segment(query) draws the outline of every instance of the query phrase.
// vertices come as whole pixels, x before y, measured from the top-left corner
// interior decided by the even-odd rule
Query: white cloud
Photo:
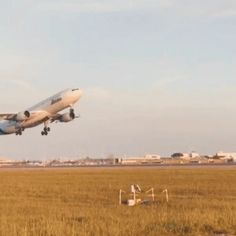
[[[185,4],[181,3],[175,6],[178,6],[178,13],[185,16],[196,17],[210,17],[216,18],[220,17],[221,18],[228,17],[232,17],[236,16],[236,2],[231,0],[219,1],[216,0],[214,3],[210,0],[207,0],[203,1],[197,1],[192,4]]]
[[[181,82],[189,78],[186,77],[188,76],[182,75],[184,76],[176,76],[163,78],[159,80],[155,83],[155,89],[159,89],[157,90],[162,89],[167,88],[167,87],[172,85],[178,82]]]
[[[234,9],[225,9],[218,11],[217,11],[213,13],[212,14],[213,17],[220,18],[236,17],[236,8]]]
[[[107,90],[103,88],[99,87],[94,87],[85,89],[86,91],[85,96],[90,99],[95,100],[93,99],[101,101],[102,100],[109,100],[112,96],[112,92],[111,90]]]
[[[96,1],[92,0],[88,1],[89,0],[85,1],[70,1],[52,2],[52,1],[40,3],[38,5],[39,8],[45,10],[61,11],[80,12],[114,12],[128,10],[148,9],[159,8],[168,8],[172,6],[172,0],[161,0],[157,1],[153,0],[121,0],[117,1],[117,0],[110,1],[106,0],[102,1]]]
[[[0,84],[2,83],[11,85],[15,86],[19,88],[30,89],[32,88],[32,85],[29,83],[25,81],[20,79],[4,78],[0,78]]]

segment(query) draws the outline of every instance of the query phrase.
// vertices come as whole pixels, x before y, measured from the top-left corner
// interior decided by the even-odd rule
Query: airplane
[[[73,105],[80,99],[82,95],[82,91],[77,88],[74,89],[67,89],[60,92],[48,98],[24,111],[16,113],[6,113],[0,114],[0,135],[4,135],[11,134],[15,133],[17,135],[21,135],[24,130],[28,128],[32,128],[41,124],[45,124],[43,130],[41,133],[42,136],[47,136],[50,131],[49,123],[56,122],[69,122],[79,117],[74,114]],[[57,113],[67,108],[69,108],[68,112],[61,114]]]

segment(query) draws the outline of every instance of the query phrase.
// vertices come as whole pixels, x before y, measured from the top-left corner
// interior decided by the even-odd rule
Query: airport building
[[[236,162],[236,153],[226,153],[221,151],[221,152],[216,153],[215,157],[219,157],[217,158],[227,160],[231,160],[235,162]]]
[[[199,154],[195,152],[187,153],[183,153],[179,152],[181,153],[175,153],[171,155],[172,158],[179,159],[188,160],[198,158],[201,156]]]
[[[148,154],[143,157],[133,157],[117,158],[115,161],[116,164],[128,165],[145,164],[150,164],[161,163],[162,161],[160,155],[154,154]]]
[[[0,166],[7,166],[12,164],[13,162],[13,161],[6,158],[0,157]]]

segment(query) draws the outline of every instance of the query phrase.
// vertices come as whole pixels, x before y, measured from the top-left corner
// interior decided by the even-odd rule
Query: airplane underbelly
[[[39,120],[33,120],[25,122],[22,126],[24,128],[29,128],[34,127],[44,122],[43,121],[42,119]]]
[[[25,128],[29,128],[34,127],[41,124],[42,123],[47,120],[48,120],[48,118],[47,114],[42,114],[40,115],[41,114],[37,115],[36,116],[29,119],[25,121],[21,124],[21,127]]]

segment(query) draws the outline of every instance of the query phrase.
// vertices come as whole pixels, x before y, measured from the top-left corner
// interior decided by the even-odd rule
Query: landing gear
[[[22,131],[18,131],[15,133],[18,137],[19,134],[21,136],[22,135]]]
[[[75,117],[74,109],[72,107],[70,110],[70,117],[73,119],[75,119],[76,115]]]
[[[47,131],[42,131],[41,134],[42,136],[46,135],[47,137],[48,133]]]
[[[20,135],[21,137],[23,130],[24,132],[24,128],[19,128],[21,129],[17,130],[15,134],[18,135]]]
[[[45,123],[44,126],[44,128],[42,132],[41,133],[42,136],[45,136],[43,135],[47,136],[51,129],[49,128],[51,127],[47,127],[47,123]]]

